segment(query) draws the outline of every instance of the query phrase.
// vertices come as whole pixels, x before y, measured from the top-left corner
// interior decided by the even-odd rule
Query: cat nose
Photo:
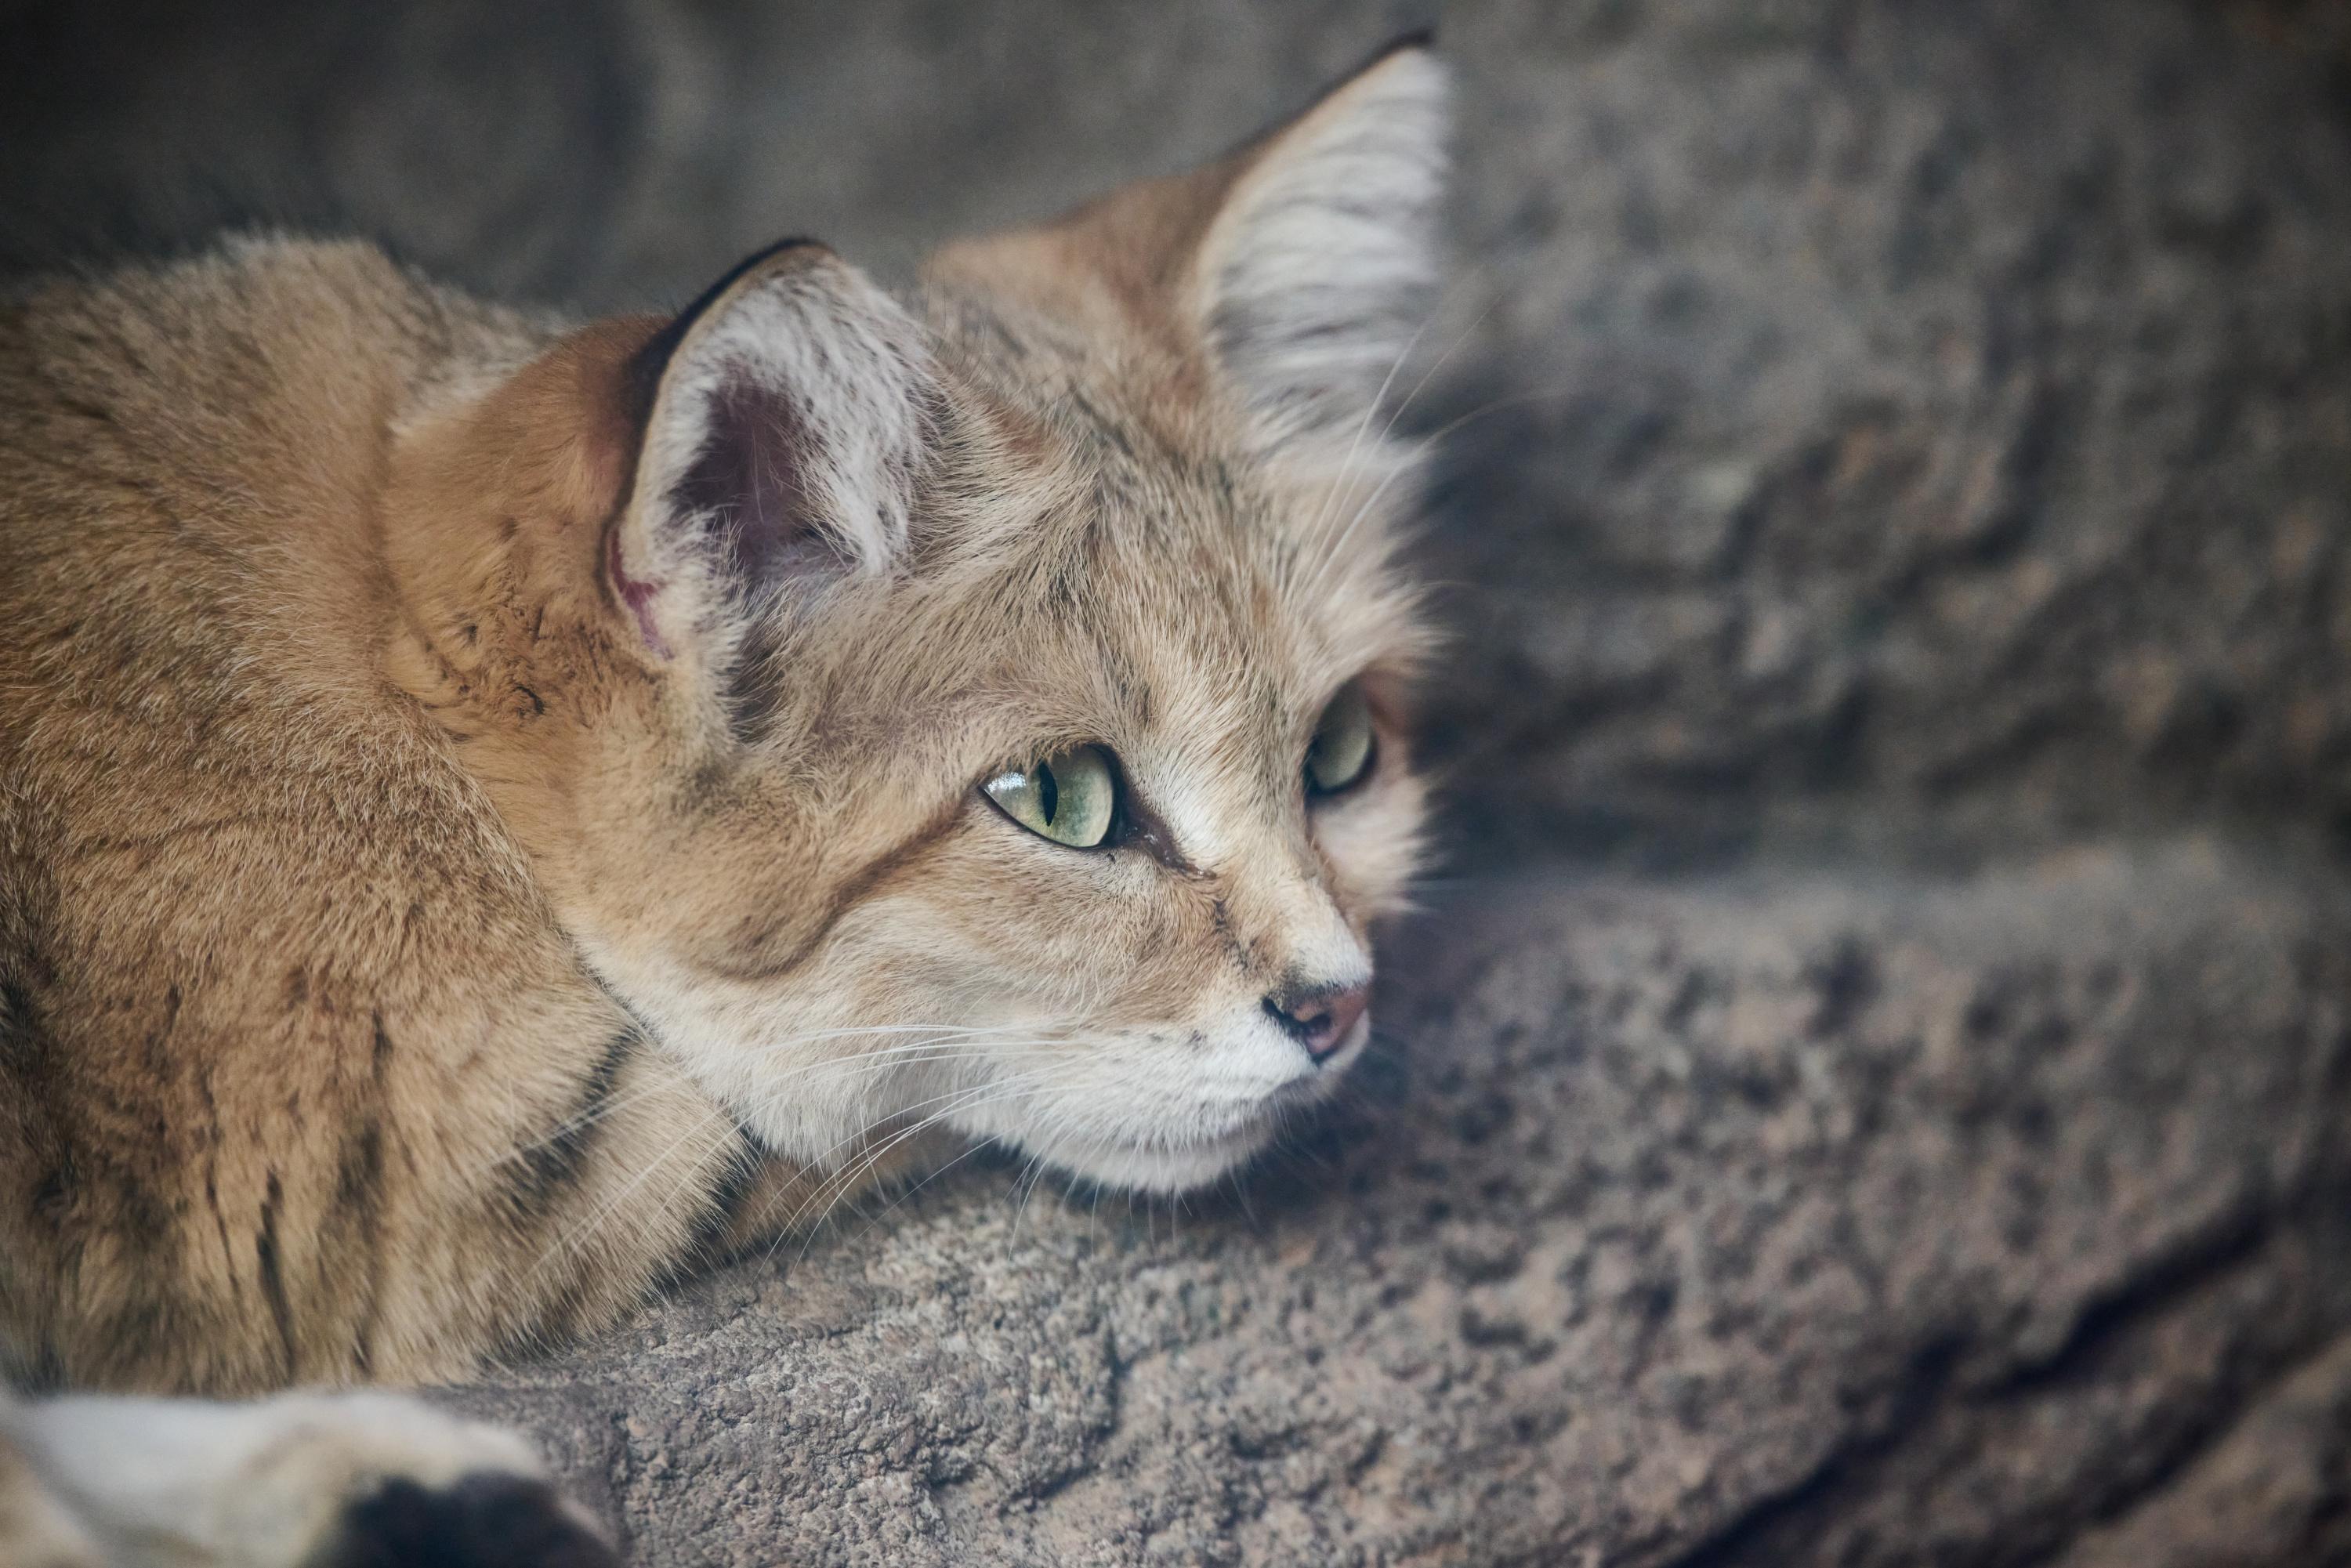
[[[1368,1006],[1369,986],[1360,984],[1321,987],[1304,990],[1290,989],[1268,995],[1262,1003],[1266,1011],[1280,1027],[1297,1040],[1318,1063],[1327,1059],[1348,1041]]]

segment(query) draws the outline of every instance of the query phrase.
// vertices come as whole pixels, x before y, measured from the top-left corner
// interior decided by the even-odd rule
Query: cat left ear
[[[904,555],[933,384],[919,329],[894,300],[820,245],[789,241],[747,260],[658,334],[635,356],[629,376],[643,429],[630,499],[611,540],[606,566],[613,589],[656,653],[716,638],[723,645],[705,651],[724,662],[746,622],[797,583],[884,570]]]

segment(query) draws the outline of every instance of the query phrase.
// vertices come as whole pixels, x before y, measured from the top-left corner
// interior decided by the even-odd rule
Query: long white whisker
[[[966,1092],[974,1086],[967,1085],[896,1107],[807,1161],[799,1162],[812,1168],[821,1168],[836,1155],[845,1151],[872,1131],[898,1118]],[[992,1061],[1007,1057],[1017,1059],[1027,1050],[1058,1043],[1050,1040],[1040,1040],[1019,1044],[1003,1043],[991,1047],[986,1053],[975,1053],[969,1060]],[[749,1114],[758,1116],[781,1098],[780,1094],[770,1094],[749,1109]],[[993,1086],[994,1080],[977,1086],[983,1089]]]
[[[1364,435],[1395,377],[1424,332],[1435,322],[1444,300],[1440,298],[1391,368],[1364,418],[1332,491],[1307,538],[1319,540],[1353,478]],[[1501,298],[1499,294],[1455,338],[1389,413],[1373,449],[1385,445],[1401,418],[1445,366],[1498,308]],[[1360,507],[1355,517],[1330,545],[1318,545],[1319,563],[1306,588],[1310,592],[1322,591],[1344,542],[1364,513]]]
[[[1012,1102],[1032,1095],[1050,1074],[1041,1072],[1008,1084],[989,1083],[979,1086],[958,1103],[945,1107],[890,1137],[799,1205],[780,1228],[768,1256],[794,1231],[803,1228],[803,1218],[827,1185],[837,1188],[826,1212],[841,1202],[894,1148],[940,1124],[960,1112]],[[824,1216],[820,1215],[805,1225],[808,1234],[801,1251],[803,1259]],[[949,1168],[986,1145],[987,1140],[980,1140],[943,1167]],[[915,1185],[915,1191],[941,1173],[935,1171]]]
[[[764,1089],[831,1071],[852,1077],[872,1076],[912,1061],[928,1064],[967,1054],[973,1060],[986,1059],[996,1049],[992,1046],[972,1047],[968,1040],[998,1031],[929,1030],[933,1038],[800,1065]],[[606,1097],[588,1112],[559,1121],[536,1138],[506,1148],[468,1176],[472,1181],[620,1113],[675,1091],[680,1085],[676,1079],[661,1079],[622,1095]],[[795,1038],[783,1045],[797,1045],[825,1038],[841,1038],[887,1030],[930,1028],[926,1026],[884,1026],[872,1030],[839,1030]],[[511,1114],[512,1088],[507,1086]]]
[[[714,1104],[614,1192],[611,1194],[587,1216],[571,1226],[542,1252],[528,1275],[535,1280],[557,1256],[585,1241],[603,1226],[620,1208],[679,1149],[714,1124],[723,1124],[728,1119],[725,1108]]]
[[[904,1192],[884,1206],[881,1211],[869,1219],[867,1229],[871,1229],[921,1191],[932,1182],[946,1175],[956,1166],[989,1145],[993,1140],[980,1140],[917,1181]],[[804,1242],[803,1257],[807,1249]]]
[[[1419,456],[1445,437],[1470,422],[1503,409],[1552,397],[1565,389],[1544,389],[1520,395],[1494,400],[1458,416],[1415,442],[1412,461],[1400,465],[1383,479],[1361,505],[1340,533],[1325,549],[1322,566],[1310,586],[1317,591],[1324,586],[1328,574],[1343,557],[1343,549],[1357,528],[1371,513],[1391,485],[1413,469]]]
[[[1332,489],[1306,537],[1317,537],[1329,519],[1352,476],[1364,440],[1395,378],[1437,316],[1442,297],[1411,334],[1392,361],[1374,396],[1366,405]],[[1447,290],[1458,286],[1459,279]]]
[[[793,1234],[806,1230],[801,1255],[803,1259],[825,1217],[861,1189],[865,1179],[897,1145],[939,1124],[960,1109],[981,1102],[997,1086],[984,1085],[964,1092],[964,1096],[852,1158],[837,1170],[822,1174],[810,1191],[775,1228],[775,1233],[761,1260],[767,1263]],[[861,1130],[856,1138],[865,1138],[894,1118],[885,1118]],[[821,1204],[822,1211],[811,1214]]]
[[[594,1232],[601,1229],[621,1207],[680,1148],[715,1123],[733,1120],[733,1112],[724,1104],[715,1103],[632,1178],[601,1202],[592,1212],[570,1227],[544,1251],[532,1270],[534,1278],[556,1256],[585,1241]],[[851,1145],[877,1127],[924,1105],[957,1097],[954,1092],[900,1108],[828,1150],[807,1167],[821,1174],[825,1159]],[[987,1053],[991,1057],[1001,1055],[1007,1047],[999,1044]],[[796,1224],[806,1205],[802,1205],[786,1224]],[[950,1115],[962,1106],[951,1104],[938,1115]],[[831,1179],[820,1176],[819,1191]],[[904,1140],[903,1135],[885,1146],[883,1152]],[[867,1168],[878,1161],[879,1154],[867,1162]],[[770,1103],[780,1095],[771,1095],[765,1103]],[[982,1084],[980,1092],[995,1085]]]

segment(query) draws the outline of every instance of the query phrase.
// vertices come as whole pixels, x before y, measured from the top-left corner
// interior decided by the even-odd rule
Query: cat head
[[[1384,393],[1430,298],[1446,124],[1446,75],[1424,47],[1392,49],[1295,119],[1203,171],[1130,187],[1047,226],[950,246],[901,300],[818,245],[791,243],[751,257],[675,319],[590,327],[405,440],[407,639],[394,667],[449,727],[592,969],[758,1138],[782,1155],[827,1164],[933,1120],[1102,1181],[1169,1190],[1209,1180],[1263,1145],[1287,1113],[1322,1099],[1365,1046],[1374,922],[1398,906],[1416,862],[1424,806],[1405,733],[1405,687],[1426,642],[1413,591],[1392,562],[1392,517],[1411,500],[1411,463],[1386,430]]]

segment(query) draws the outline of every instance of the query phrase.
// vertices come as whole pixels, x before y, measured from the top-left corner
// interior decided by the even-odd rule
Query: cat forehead
[[[1316,700],[1364,666],[1408,656],[1418,634],[1416,616],[1388,560],[1384,528],[1339,528],[1347,494],[1296,485],[1217,444],[1213,423],[1129,417],[1114,392],[1077,387],[1042,408],[1026,410],[1025,436],[988,454],[995,476],[969,475],[961,487],[987,498],[967,521],[972,550],[985,564],[979,591],[1018,607],[1021,642],[1063,643],[1073,657],[1098,657],[1133,685],[1252,690],[1260,699]]]
[[[1152,351],[1110,324],[1090,333],[1065,320],[962,301],[939,335],[956,369],[952,392],[968,434],[948,488],[963,496],[977,541],[1047,582],[1081,576],[1123,625],[1176,617],[1316,632],[1357,644],[1345,656],[1375,659],[1384,632],[1404,633],[1390,570],[1390,517],[1411,487],[1382,482],[1395,472],[1395,449],[1371,426],[1337,473],[1301,474],[1254,448],[1203,371]]]

